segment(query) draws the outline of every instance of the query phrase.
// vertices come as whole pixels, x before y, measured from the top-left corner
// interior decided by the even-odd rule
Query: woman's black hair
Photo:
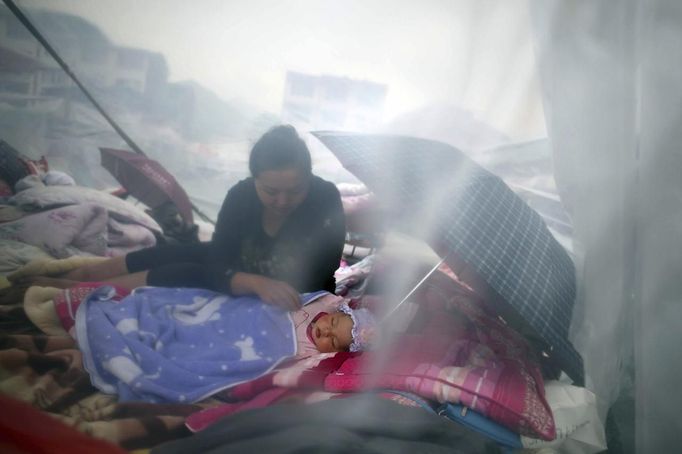
[[[294,127],[290,125],[281,125],[273,127],[264,134],[254,145],[251,151],[249,161],[249,168],[252,176],[257,177],[261,172],[269,170],[276,170],[288,168],[297,168],[308,174],[312,173],[311,157],[308,149],[305,143],[299,136]]]

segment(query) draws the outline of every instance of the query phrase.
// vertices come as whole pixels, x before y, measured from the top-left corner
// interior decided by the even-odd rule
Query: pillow
[[[120,221],[136,223],[156,232],[161,232],[161,228],[156,221],[142,210],[127,202],[105,192],[80,186],[50,186],[48,187],[33,187],[17,193],[12,199],[13,203],[25,210],[34,209],[42,209],[57,206],[90,203],[94,203],[106,209],[110,215]]]
[[[463,341],[453,344],[452,339],[434,338],[427,336],[414,336],[410,339],[401,339],[392,352],[366,352],[361,356],[346,360],[337,371],[329,374],[325,381],[325,390],[332,392],[354,392],[372,388],[384,388],[412,392],[424,398],[440,402],[460,403],[475,410],[519,434],[550,441],[555,438],[555,428],[551,411],[543,396],[541,381],[518,362],[509,358],[500,358],[480,344]],[[476,366],[477,362],[485,366]]]

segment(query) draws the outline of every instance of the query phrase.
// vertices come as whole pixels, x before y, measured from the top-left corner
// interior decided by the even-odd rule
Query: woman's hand
[[[236,294],[255,294],[265,303],[277,306],[288,311],[294,311],[300,309],[301,306],[299,293],[288,283],[259,275],[239,272],[234,275],[231,282],[232,291]]]
[[[262,279],[254,290],[263,302],[278,306],[289,311],[294,311],[300,309],[301,306],[299,293],[292,287],[288,283],[264,277],[261,277]]]

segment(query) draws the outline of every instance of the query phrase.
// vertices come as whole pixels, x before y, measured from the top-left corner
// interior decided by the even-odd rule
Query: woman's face
[[[353,322],[350,316],[341,312],[338,312],[330,314],[326,314],[315,321],[312,329],[311,336],[319,352],[325,353],[334,352],[347,351],[352,341],[352,332]]]
[[[298,207],[303,201],[307,195],[310,183],[310,175],[296,168],[281,169],[262,171],[255,179],[255,183],[257,194],[265,209],[276,216],[281,217],[286,217]]]

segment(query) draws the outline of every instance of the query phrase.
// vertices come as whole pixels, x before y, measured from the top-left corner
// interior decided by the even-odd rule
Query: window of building
[[[321,112],[321,116],[320,116],[322,123],[325,127],[342,127],[344,124],[346,115],[345,112],[337,110],[330,110],[326,109]]]
[[[0,92],[13,93],[28,94],[30,91],[30,81],[14,81],[10,80],[8,81],[4,81],[0,80]]]
[[[325,85],[324,90],[325,94],[324,95],[326,100],[337,102],[342,102],[347,100],[349,93],[349,88],[348,84],[344,81],[340,80],[329,80]]]
[[[301,104],[292,102],[286,102],[283,107],[283,114],[287,117],[292,118],[298,121],[309,122],[312,116],[312,110],[311,106]]]
[[[355,94],[355,98],[358,104],[368,107],[380,107],[384,102],[386,95],[386,89],[385,85],[371,84],[366,83],[357,87]]]

